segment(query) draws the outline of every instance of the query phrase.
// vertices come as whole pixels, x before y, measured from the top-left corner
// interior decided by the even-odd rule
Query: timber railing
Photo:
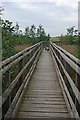
[[[2,116],[3,120],[5,118],[13,118],[11,117],[15,116],[16,111],[19,105],[21,99],[24,93],[28,83],[35,68],[41,52],[43,44],[43,42],[39,42],[41,43],[38,43],[28,48],[27,48],[24,50],[9,58],[2,62],[2,69],[1,71],[3,76],[2,79],[3,77],[2,84],[2,93],[3,91],[2,96]]]
[[[71,110],[74,118],[79,118],[80,116],[80,60],[76,58],[65,50],[58,46],[54,43],[51,42],[50,44],[50,48],[51,54],[55,62],[57,72],[59,79],[60,84],[64,93],[65,98],[68,98],[66,99],[68,104],[69,104],[69,109]]]

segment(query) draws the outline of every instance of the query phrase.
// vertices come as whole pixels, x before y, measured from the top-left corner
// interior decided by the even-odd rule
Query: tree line
[[[18,25],[18,21],[15,26],[13,26],[13,22],[12,22],[8,20],[3,20],[2,18],[1,22],[2,34],[2,58],[3,60],[17,53],[16,49],[15,51],[15,46],[17,45],[21,45],[25,44],[32,45],[38,42],[43,41],[48,41],[50,37],[50,35],[48,34],[46,34],[45,30],[41,24],[40,24],[37,28],[34,24],[29,27],[29,26],[26,27],[23,33],[22,29],[21,31],[19,24]]]
[[[79,44],[79,37],[78,30],[74,28],[76,27],[74,26],[67,28],[67,34],[65,35],[61,34],[60,38],[59,36],[60,41],[68,44],[77,44],[75,45]]]

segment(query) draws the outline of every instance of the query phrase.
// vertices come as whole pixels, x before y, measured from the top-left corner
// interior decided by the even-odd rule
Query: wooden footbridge
[[[50,43],[49,47],[49,51],[45,50],[44,45],[45,47],[45,42],[40,42],[24,50],[13,56],[2,62],[2,71],[1,69],[3,76],[3,86],[2,107],[2,117],[3,119],[10,118],[37,118],[66,118],[77,118],[77,120],[80,116],[80,60],[79,60],[66,51],[55,44],[54,43]]]

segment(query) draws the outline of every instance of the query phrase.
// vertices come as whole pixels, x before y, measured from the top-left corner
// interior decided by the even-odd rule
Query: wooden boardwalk
[[[51,55],[50,55],[49,51],[47,51],[43,50],[43,51],[38,62],[36,69],[31,79],[28,84],[28,88],[27,88],[22,100],[21,104],[20,105],[17,113],[16,118],[37,118],[54,117],[58,117],[69,118],[70,117],[65,100],[64,99],[61,88],[59,84],[58,78],[55,70],[55,66],[53,62],[52,61]]]

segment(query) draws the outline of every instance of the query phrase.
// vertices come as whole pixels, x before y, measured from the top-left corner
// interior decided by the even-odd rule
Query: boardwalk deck
[[[61,88],[59,84],[57,75],[55,69],[54,62],[53,64],[52,59],[50,55],[49,51],[47,51],[43,50],[43,51],[38,62],[36,69],[29,83],[28,82],[28,87],[25,93],[20,106],[19,107],[16,117],[19,118],[36,118],[53,117],[63,117],[65,118],[70,117],[66,104],[66,103],[63,96]]]

